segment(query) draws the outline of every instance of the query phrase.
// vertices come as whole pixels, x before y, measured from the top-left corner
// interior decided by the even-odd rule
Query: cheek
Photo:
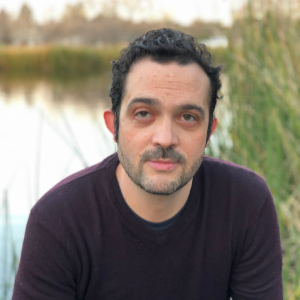
[[[141,129],[142,128],[137,128],[134,126],[126,126],[124,122],[124,126],[121,131],[123,134],[124,139],[126,137],[127,142],[136,143],[138,144],[143,142],[144,141],[149,139],[151,135],[151,132],[149,128],[145,128]]]
[[[120,118],[119,135],[121,140],[123,144],[126,143],[127,145],[131,142],[134,137],[134,131],[127,125],[126,120],[125,122],[123,117],[121,120]]]
[[[198,157],[202,155],[205,149],[206,141],[206,134],[202,134],[199,136],[190,136],[186,135],[181,139],[181,143],[183,150],[186,154],[187,156],[192,157]]]
[[[133,128],[126,127],[124,126],[120,131],[119,141],[122,147],[128,154],[135,155],[139,155],[149,146],[149,142],[150,134],[146,131],[136,130]]]

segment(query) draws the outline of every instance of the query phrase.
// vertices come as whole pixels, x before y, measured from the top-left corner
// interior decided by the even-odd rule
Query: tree
[[[0,43],[8,44],[12,43],[12,24],[10,15],[4,10],[1,10],[0,13]]]
[[[24,3],[21,8],[18,18],[17,17],[17,22],[23,27],[27,28],[31,27],[34,23],[32,16],[32,12],[30,7],[25,3]]]
[[[60,32],[58,38],[65,43],[78,44],[82,43],[83,38],[86,30],[87,21],[84,4],[81,2],[74,4],[70,4],[66,6],[62,19],[59,23],[58,28],[60,28]]]
[[[123,16],[127,19],[132,20],[135,14],[142,13],[146,10],[149,12],[151,4],[151,0],[87,0],[87,4],[90,8],[94,10],[99,11],[104,15],[108,17],[112,17],[114,18],[119,16]]]
[[[82,21],[86,20],[86,18],[84,6],[82,2],[80,2],[73,5],[70,4],[66,6],[62,19],[64,21]]]
[[[24,3],[21,8],[18,16],[15,22],[14,30],[15,32],[16,41],[23,44],[26,44],[33,40],[33,37],[35,33],[35,28],[36,26],[32,16],[32,12],[30,7],[25,3]]]

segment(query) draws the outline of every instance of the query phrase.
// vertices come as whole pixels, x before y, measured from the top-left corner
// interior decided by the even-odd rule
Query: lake
[[[53,186],[63,178],[86,167],[97,163],[110,154],[114,152],[116,148],[110,133],[105,126],[102,116],[105,109],[110,108],[109,87],[110,82],[109,75],[80,81],[63,83],[32,80],[19,82],[13,81],[0,82],[0,206],[0,299],[11,299],[11,293],[15,270],[12,266],[14,255],[19,258],[23,240],[26,223],[31,208],[38,199]]]

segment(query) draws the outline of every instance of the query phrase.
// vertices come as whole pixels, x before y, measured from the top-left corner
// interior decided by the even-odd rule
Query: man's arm
[[[19,267],[15,281],[13,296],[12,300],[58,300],[56,299],[72,300],[76,300],[76,287],[74,271],[67,247],[67,237],[63,240],[66,233],[62,220],[60,220],[54,215],[42,215],[35,206],[31,212],[27,225],[26,230]]]
[[[249,232],[251,239],[241,258],[232,272],[230,286],[233,300],[259,299],[270,300],[283,300],[282,277],[282,255],[277,214],[275,208],[271,194],[269,193],[262,207],[255,227],[253,233]]]

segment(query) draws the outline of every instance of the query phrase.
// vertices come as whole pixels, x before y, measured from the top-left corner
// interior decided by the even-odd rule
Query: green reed
[[[106,71],[110,71],[111,67],[110,62],[118,57],[122,48],[122,45],[111,45],[99,49],[86,46],[79,47],[55,46],[18,47],[0,47],[0,76],[1,80],[16,79],[22,79],[27,80],[31,78],[34,80],[42,77],[53,80],[64,81],[72,81],[75,79],[81,79],[101,74]],[[217,62],[224,61],[225,53],[225,49],[212,49],[213,55]]]
[[[99,49],[88,47],[45,46],[39,46],[37,47],[4,47],[0,48],[0,76],[2,77],[29,78],[27,77],[37,78],[41,76],[45,77],[56,78],[60,80],[77,78],[81,78],[86,76],[97,75],[110,68],[110,62],[119,55],[120,46],[112,46]]]
[[[230,104],[233,115],[232,132],[233,148],[223,154],[231,160],[254,170],[265,178],[271,190],[277,208],[280,226],[283,252],[283,274],[285,299],[300,299],[300,139],[300,37],[296,22],[289,17],[278,13],[283,10],[274,10],[267,12],[262,19],[255,18],[255,12],[249,7],[246,18],[242,20],[230,36],[230,42],[225,72],[229,78],[230,98]]]
[[[1,254],[0,259],[1,263],[0,287],[1,292],[0,295],[0,299],[6,300],[9,299],[12,286],[17,270],[19,262],[18,254],[17,253],[16,244],[13,238],[9,208],[8,189],[4,189],[3,200],[0,204],[1,204],[0,217],[1,226],[3,231],[1,236],[2,242],[0,254]],[[10,264],[7,263],[10,262]]]

